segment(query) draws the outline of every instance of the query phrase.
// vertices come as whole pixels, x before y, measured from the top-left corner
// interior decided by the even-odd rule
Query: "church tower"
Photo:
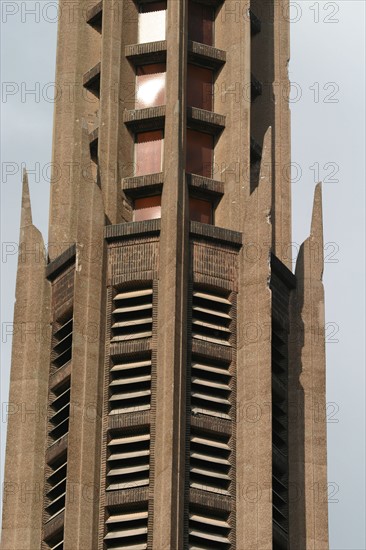
[[[325,396],[325,362],[322,215],[321,185],[316,186],[310,235],[301,248],[294,274],[291,270],[291,213],[289,79],[289,0],[60,0],[49,234],[47,251],[32,220],[28,182],[24,174],[19,256],[14,323],[27,329],[14,332],[1,550],[328,550]]]

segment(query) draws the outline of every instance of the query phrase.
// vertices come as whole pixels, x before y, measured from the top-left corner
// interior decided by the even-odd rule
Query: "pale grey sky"
[[[293,242],[299,244],[308,236],[314,185],[319,178],[324,181],[323,191],[326,258],[324,277],[326,296],[327,352],[328,451],[330,534],[331,550],[366,550],[365,527],[365,366],[364,343],[365,321],[365,159],[365,0],[314,1],[291,1],[291,48],[290,77],[293,83],[292,121],[293,199]],[[56,39],[56,0],[2,1],[0,2],[2,27],[1,46],[1,78],[13,95],[2,96],[1,153],[2,157],[1,204],[1,238],[2,252],[1,275],[2,333],[0,477],[2,483],[6,424],[5,405],[8,399],[11,341],[7,334],[8,323],[12,322],[17,258],[14,248],[18,240],[20,211],[21,175],[22,163],[28,166],[34,222],[47,240],[49,194],[49,165],[51,158],[53,108],[51,83],[54,79]]]

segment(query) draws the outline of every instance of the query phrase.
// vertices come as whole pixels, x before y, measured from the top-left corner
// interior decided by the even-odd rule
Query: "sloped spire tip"
[[[25,167],[23,170],[22,191],[22,195],[21,220],[20,227],[24,227],[33,224],[32,217],[30,195],[27,171]]]

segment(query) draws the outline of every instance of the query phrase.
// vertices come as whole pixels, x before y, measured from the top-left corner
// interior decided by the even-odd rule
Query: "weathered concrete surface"
[[[329,549],[328,534],[328,506],[326,439],[326,394],[324,289],[322,279],[324,261],[323,248],[322,195],[321,184],[317,184],[315,191],[310,237],[302,244],[296,266],[297,289],[292,302],[292,318],[289,392],[290,410],[289,426],[290,446],[290,500],[297,504],[290,507],[290,527],[291,549],[325,550]]]
[[[65,516],[65,550],[72,550],[85,548],[96,549],[98,538],[99,489],[100,481],[101,413],[102,403],[104,343],[104,331],[103,313],[105,309],[104,228],[104,210],[101,190],[96,183],[90,180],[88,166],[90,162],[88,131],[85,124],[81,130],[82,156],[83,168],[80,174],[79,185],[79,209],[77,239],[77,251],[75,275],[73,345],[72,354],[71,394],[73,406],[71,410],[68,441],[67,504]]]
[[[180,2],[171,2],[167,22],[167,83],[167,111],[171,115],[166,119],[165,128],[164,174],[159,264],[157,355],[156,436],[155,444],[154,519],[153,546],[162,550],[177,549],[182,547],[183,534],[185,422],[186,323],[188,261],[188,197],[184,174],[185,153],[184,149],[185,129],[185,111],[186,45],[184,29],[186,24],[187,6]]]
[[[46,262],[43,240],[41,234],[32,223],[32,218],[27,174],[24,173],[23,186],[16,296],[12,350],[12,363],[8,412],[8,430],[5,469],[4,501],[1,546],[1,550],[14,550],[40,548],[41,543],[45,440],[47,413],[48,381],[50,340],[50,286],[45,277],[45,266]]]
[[[272,226],[270,217],[272,200],[271,157],[271,127],[264,136],[262,166],[259,184],[247,199],[248,205],[242,225],[244,244],[241,254],[239,295],[238,300],[238,356],[237,379],[237,441],[236,445],[237,465],[237,530],[238,550],[270,550],[272,546],[272,502],[271,489],[272,483],[271,404],[271,292],[268,285],[270,274],[270,257]]]

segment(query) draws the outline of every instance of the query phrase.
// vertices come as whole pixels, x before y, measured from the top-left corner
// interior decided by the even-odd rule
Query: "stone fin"
[[[22,228],[33,224],[32,217],[31,205],[28,178],[27,170],[24,168],[23,172],[22,195],[21,212],[21,216],[20,227]]]
[[[324,265],[324,251],[323,228],[322,201],[322,184],[318,183],[315,188],[314,195],[312,217],[309,237],[303,242],[300,248],[296,263],[295,275],[301,280],[310,277],[314,280],[322,281]]]
[[[314,193],[313,208],[310,235],[310,240],[313,251],[312,259],[313,277],[321,281],[322,279],[324,264],[324,250],[323,227],[322,197],[322,184],[321,182],[316,185]]]

